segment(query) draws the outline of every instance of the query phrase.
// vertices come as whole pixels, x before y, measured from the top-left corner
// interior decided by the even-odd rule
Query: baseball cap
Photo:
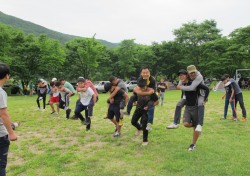
[[[77,81],[78,82],[84,82],[85,81],[84,77],[79,77]]]
[[[57,81],[57,78],[52,78],[52,82]]]
[[[185,69],[181,69],[178,71],[178,75],[183,74],[187,75],[188,73]]]

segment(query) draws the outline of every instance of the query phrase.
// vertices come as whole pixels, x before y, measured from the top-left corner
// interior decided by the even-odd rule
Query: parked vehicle
[[[128,91],[133,91],[134,87],[138,86],[137,85],[137,81],[135,80],[133,81],[127,81],[126,84]]]
[[[98,92],[99,93],[105,93],[106,92],[104,88],[104,84],[107,83],[109,83],[109,81],[99,81],[95,82],[95,85],[94,85],[96,89]]]

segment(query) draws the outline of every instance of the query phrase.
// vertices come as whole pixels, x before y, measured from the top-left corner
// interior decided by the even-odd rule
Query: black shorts
[[[109,105],[108,114],[108,119],[113,119],[115,115],[116,118],[116,121],[119,122],[120,116],[120,105],[118,104],[111,104]]]

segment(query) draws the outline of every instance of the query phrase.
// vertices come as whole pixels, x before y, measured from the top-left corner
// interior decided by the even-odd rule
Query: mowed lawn
[[[246,122],[240,121],[236,122],[229,120],[219,120],[223,114],[224,102],[221,100],[222,92],[211,92],[205,110],[205,120],[202,134],[198,141],[196,150],[192,152],[186,150],[191,143],[193,130],[190,128],[186,128],[181,124],[178,129],[168,130],[165,127],[172,122],[176,104],[180,98],[181,91],[167,91],[165,94],[165,102],[163,106],[157,106],[155,109],[155,115],[153,129],[149,135],[149,146],[141,146],[142,136],[134,136],[136,130],[130,123],[132,117],[125,117],[122,134],[119,138],[113,138],[114,126],[110,121],[104,118],[107,111],[107,107],[106,100],[109,94],[99,94],[99,101],[95,107],[91,130],[88,134],[85,131],[85,126],[82,125],[79,120],[66,120],[65,115],[65,111],[61,111],[59,115],[51,115],[51,109],[48,105],[45,112],[37,111],[36,96],[9,96],[8,101],[8,108],[12,121],[17,121],[22,123],[15,131],[19,137],[17,142],[11,142],[9,153],[7,171],[7,176],[100,176],[131,176],[164,176],[173,175],[184,176],[195,175],[199,176],[210,175],[226,176],[224,175],[237,176],[250,175],[250,119]],[[250,91],[243,91],[246,109],[248,114],[250,114]],[[70,108],[74,109],[77,97],[75,95],[71,100]],[[238,104],[237,111],[241,119],[241,110]],[[229,108],[228,119],[230,119],[232,113]]]

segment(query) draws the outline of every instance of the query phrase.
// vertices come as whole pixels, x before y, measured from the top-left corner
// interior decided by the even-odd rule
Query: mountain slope
[[[82,37],[71,35],[65,34],[51,30],[39,25],[35,24],[31,22],[20,19],[9,15],[7,15],[0,11],[0,22],[15,27],[13,28],[18,28],[25,32],[23,33],[29,34],[33,33],[34,35],[38,36],[42,34],[46,34],[48,37],[56,39],[64,43],[75,38],[84,38]],[[120,44],[114,43],[112,43],[104,40],[98,39],[101,42],[106,46],[111,48],[116,46]]]

